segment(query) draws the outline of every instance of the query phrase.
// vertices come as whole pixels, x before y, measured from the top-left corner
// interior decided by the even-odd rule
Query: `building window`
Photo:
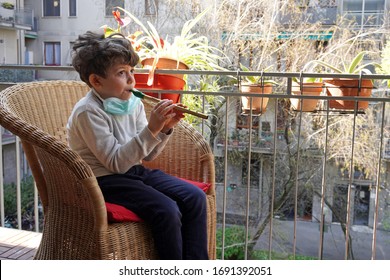
[[[145,15],[157,15],[157,0],[145,0]]]
[[[45,42],[44,45],[44,55],[45,59],[44,64],[47,65],[53,66],[56,65],[61,65],[61,46],[60,42]]]
[[[246,188],[248,184],[247,179],[248,181],[248,167],[250,168],[250,183],[249,187],[252,188],[258,189],[259,188],[260,178],[260,160],[257,158],[253,158],[252,157],[250,166],[248,166],[248,162],[247,160],[243,160],[242,171],[242,185]]]
[[[120,7],[124,9],[124,0],[106,0],[105,4],[105,15],[108,16],[112,16],[112,11],[113,11],[115,7]]]
[[[60,16],[60,0],[44,0],[43,3],[43,8],[44,16]]]
[[[264,137],[266,137],[270,135],[271,133],[271,126],[270,122],[268,122],[264,121],[266,122],[261,122],[261,135]]]
[[[367,27],[378,27],[382,25],[384,20],[385,0],[344,0],[342,8],[344,13],[348,19],[354,20],[358,26]]]
[[[69,16],[71,17],[75,17],[76,15],[76,0],[69,0]]]

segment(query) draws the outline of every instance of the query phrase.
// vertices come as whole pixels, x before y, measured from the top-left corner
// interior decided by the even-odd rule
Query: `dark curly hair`
[[[130,41],[126,39],[123,35],[119,33],[113,34],[106,38],[103,33],[101,34],[89,31],[84,34],[79,36],[73,46],[72,59],[72,65],[79,74],[81,79],[91,87],[89,80],[89,76],[92,74],[96,74],[103,77],[106,77],[106,71],[112,66],[116,64],[126,64],[133,67],[137,65],[139,61],[139,57],[133,48]]]

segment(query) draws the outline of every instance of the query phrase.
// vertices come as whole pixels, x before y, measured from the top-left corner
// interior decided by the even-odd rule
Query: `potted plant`
[[[323,84],[322,79],[318,78],[312,78],[307,77],[298,79],[293,77],[292,88],[292,95],[318,96],[322,93],[323,89]],[[293,110],[305,112],[311,112],[315,111],[317,107],[318,101],[317,99],[305,99],[291,98],[291,107]]]
[[[179,36],[175,36],[172,43],[167,39],[162,39],[157,30],[149,21],[146,26],[134,15],[122,8],[117,7],[120,11],[124,12],[126,16],[135,22],[142,30],[142,35],[135,38],[135,44],[141,46],[138,52],[141,59],[141,63],[144,67],[149,69],[148,85],[153,84],[154,72],[155,69],[181,69],[204,70],[226,70],[218,64],[227,58],[222,51],[215,47],[209,45],[209,41],[207,37],[191,32],[192,28],[210,11],[211,6],[192,19],[186,22],[183,26]],[[184,76],[178,76],[181,78]]]
[[[248,113],[251,108],[253,113],[258,114],[262,114],[266,112],[266,106],[267,108],[269,98],[263,97],[249,97],[251,93],[271,94],[273,89],[273,85],[278,84],[273,80],[269,79],[265,79],[261,76],[255,76],[243,75],[243,82],[239,84],[240,89],[241,93],[245,93],[246,95],[241,96],[242,108],[243,113]],[[241,70],[246,72],[250,71],[249,68],[241,64],[240,65]],[[252,100],[252,107],[251,106],[251,98]]]
[[[333,96],[360,96],[367,97],[371,96],[373,85],[372,80],[362,78],[358,79],[344,78],[324,78],[324,85],[327,91],[327,94]],[[336,73],[355,74],[359,73],[362,74],[371,74],[367,66],[376,64],[370,63],[360,65],[365,55],[371,52],[367,51],[361,51],[353,58],[349,64],[347,63],[340,57],[342,68],[339,68],[323,61],[315,60],[311,62],[325,67]],[[329,108],[354,110],[355,106],[355,101],[339,100],[329,100]],[[357,110],[363,110],[368,108],[368,101],[357,101]]]

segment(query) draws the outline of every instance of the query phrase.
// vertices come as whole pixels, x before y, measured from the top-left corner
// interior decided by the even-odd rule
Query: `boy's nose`
[[[133,73],[129,72],[131,73],[128,73],[128,82],[131,83],[135,82],[135,78]]]

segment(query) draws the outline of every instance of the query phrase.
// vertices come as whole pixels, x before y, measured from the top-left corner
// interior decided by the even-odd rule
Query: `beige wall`
[[[1,39],[0,48],[0,63],[12,64],[16,64],[17,62],[17,33],[15,30],[1,29],[0,30],[0,41]]]
[[[38,18],[39,26],[38,36],[33,45],[29,44],[29,48],[34,51],[34,64],[43,64],[44,42],[61,42],[61,65],[69,65],[71,61],[70,54],[70,49],[71,43],[77,39],[78,35],[90,30],[97,30],[102,26],[106,24],[112,27],[117,26],[112,16],[105,17],[105,0],[77,0],[77,17],[69,17],[69,0],[61,0],[61,8],[59,17],[43,17],[42,6],[41,1],[29,0],[25,0],[25,4],[33,8],[35,16]],[[158,16],[145,16],[145,0],[134,0],[132,1],[125,1],[125,9],[133,13],[146,24],[146,21],[150,21],[156,26],[159,31],[162,30],[160,35],[165,38],[166,34],[178,33],[185,21],[192,17],[183,10],[183,5],[185,1],[177,1],[174,9],[169,9],[164,6],[164,1],[159,1],[159,11]],[[41,78],[48,78],[53,79],[48,73],[43,73]],[[130,32],[136,31],[134,27]]]

